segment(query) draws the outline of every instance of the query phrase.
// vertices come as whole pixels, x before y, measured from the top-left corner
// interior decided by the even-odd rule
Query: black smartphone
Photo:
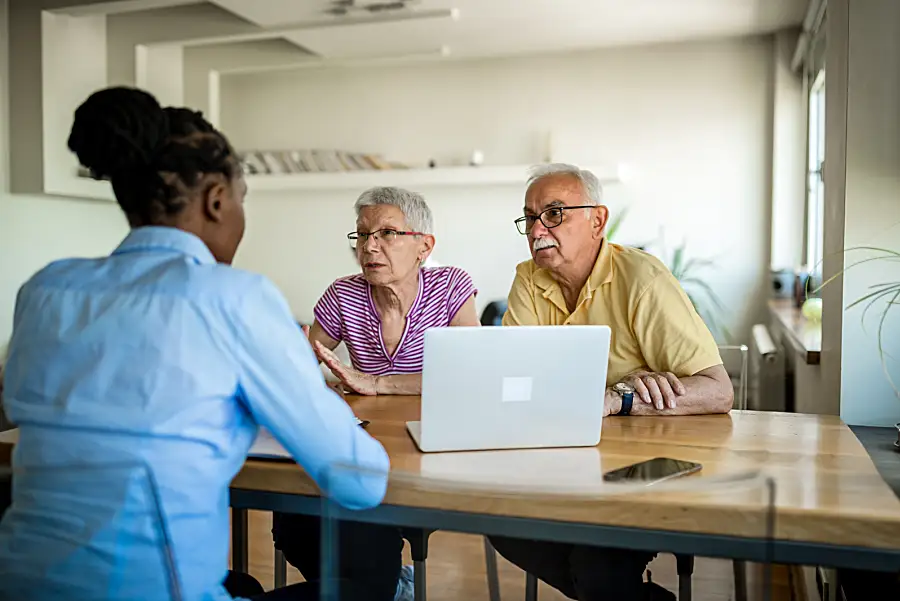
[[[641,482],[652,483],[670,479],[697,472],[702,469],[702,465],[698,463],[668,458],[659,457],[604,473],[604,480],[608,482]]]
[[[370,423],[368,420],[362,420],[358,418],[357,419],[357,425],[365,430]]]

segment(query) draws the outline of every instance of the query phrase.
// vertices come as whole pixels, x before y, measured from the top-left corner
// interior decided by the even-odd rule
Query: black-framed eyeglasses
[[[525,235],[529,234],[538,220],[547,228],[550,229],[557,227],[563,222],[564,212],[568,210],[593,208],[598,205],[579,205],[577,206],[557,206],[546,209],[537,215],[527,215],[514,220],[514,222],[520,234]]]
[[[370,237],[374,238],[379,244],[389,245],[394,243],[399,236],[413,236],[426,235],[421,232],[409,231],[402,231],[391,229],[383,229],[372,232],[352,232],[347,234],[348,240],[352,249],[362,248]]]

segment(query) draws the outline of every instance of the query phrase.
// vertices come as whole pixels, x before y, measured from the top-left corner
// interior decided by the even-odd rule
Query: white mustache
[[[539,238],[534,240],[533,245],[533,250],[537,251],[548,248],[558,247],[558,243],[554,240],[550,238]]]

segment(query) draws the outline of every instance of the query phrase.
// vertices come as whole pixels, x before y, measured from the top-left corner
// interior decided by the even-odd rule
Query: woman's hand
[[[357,394],[366,395],[377,395],[377,377],[371,374],[366,374],[353,369],[342,363],[338,357],[331,351],[317,341],[314,341],[313,346],[315,352],[318,357],[331,371],[341,382],[345,388]]]

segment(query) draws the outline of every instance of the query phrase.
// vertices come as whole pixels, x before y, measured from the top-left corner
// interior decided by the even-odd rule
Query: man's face
[[[563,174],[544,177],[530,186],[526,193],[524,212],[525,216],[535,218],[534,224],[527,236],[532,256],[536,264],[540,267],[555,271],[575,261],[580,254],[589,253],[599,243],[608,213],[605,207],[600,206],[584,209],[565,209],[565,207],[575,207],[591,204],[579,179],[573,176]],[[562,221],[551,229],[536,217],[543,214],[543,221],[549,224]]]

